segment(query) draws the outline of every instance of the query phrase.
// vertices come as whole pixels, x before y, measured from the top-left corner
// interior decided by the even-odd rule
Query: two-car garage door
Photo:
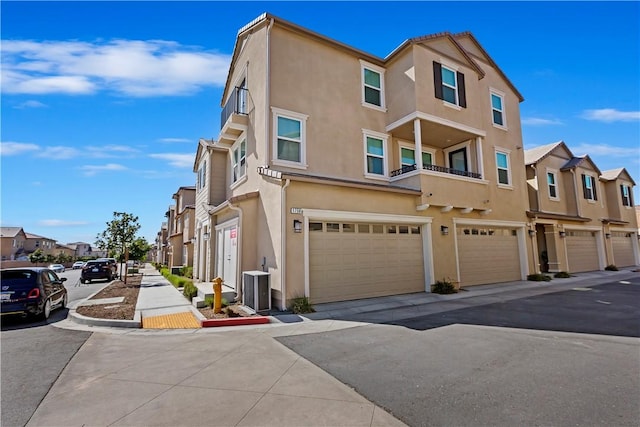
[[[425,291],[423,240],[421,225],[415,224],[356,223],[332,221],[309,221],[309,283],[310,299],[314,304]]]

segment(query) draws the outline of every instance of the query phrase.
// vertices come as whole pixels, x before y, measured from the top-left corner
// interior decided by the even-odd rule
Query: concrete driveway
[[[508,299],[492,303],[480,297],[477,304],[470,298],[433,309],[431,314],[381,322],[345,330],[304,335],[279,337],[279,341],[353,388],[369,400],[388,410],[399,419],[411,426],[444,425],[456,426],[571,425],[614,425],[640,425],[640,305],[640,279],[634,278],[628,281],[581,287],[578,283],[566,291]]]

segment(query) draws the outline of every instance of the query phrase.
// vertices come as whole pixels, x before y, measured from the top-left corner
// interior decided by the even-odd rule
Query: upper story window
[[[557,176],[555,172],[551,171],[547,171],[547,183],[549,198],[557,200],[559,197],[557,180]]]
[[[490,94],[492,115],[492,123],[497,126],[502,127],[506,127],[505,113],[504,108],[504,94],[492,89]]]
[[[466,172],[469,171],[468,167],[467,154],[467,146],[462,148],[458,149],[448,152],[448,162],[449,168],[458,171],[462,171]]]
[[[510,167],[509,156],[509,151],[496,151],[496,161],[498,180],[498,184],[505,185],[511,185]]]
[[[404,147],[400,147],[401,166],[410,166],[416,164],[415,157],[415,150],[410,148]],[[428,152],[422,151],[422,161],[423,165],[433,165],[433,152]]]
[[[232,148],[232,163],[233,183],[237,182],[240,178],[244,177],[246,173],[246,139],[242,139],[241,141],[235,144]]]
[[[362,86],[362,102],[364,106],[366,106],[384,110],[385,106],[384,91],[384,69],[365,62],[361,60]]]
[[[465,108],[466,108],[466,96],[464,78],[464,74],[451,67],[443,65],[434,61],[433,64],[435,97],[441,99],[450,104]]]
[[[374,178],[387,177],[387,165],[386,154],[387,136],[376,132],[368,131],[364,131],[365,166],[365,176]]]
[[[596,182],[595,177],[586,174],[582,174],[582,178],[583,192],[584,198],[591,201],[597,201],[596,186]]]
[[[200,166],[197,173],[197,180],[196,184],[197,190],[198,191],[202,190],[205,187],[206,183],[206,160],[204,160]]]
[[[634,205],[633,204],[630,186],[626,185],[620,185],[622,200],[623,207],[624,206],[630,207]]]
[[[272,108],[274,115],[274,163],[289,166],[306,168],[306,120],[308,116],[275,108]]]

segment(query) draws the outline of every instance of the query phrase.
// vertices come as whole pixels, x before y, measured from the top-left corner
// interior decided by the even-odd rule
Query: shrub
[[[555,273],[554,277],[557,278],[569,278],[571,277],[570,273],[569,273],[565,271],[561,271],[556,273]]]
[[[214,297],[212,296],[206,296],[205,299],[204,303],[205,307],[212,308],[213,308],[214,302]]]
[[[552,277],[541,273],[537,273],[535,274],[531,274],[527,276],[527,280],[532,281],[550,281]]]
[[[292,300],[290,309],[293,313],[298,314],[312,313],[316,311],[315,310],[307,297],[299,297]]]
[[[442,294],[450,294],[457,293],[457,290],[456,290],[454,285],[450,281],[446,279],[441,279],[443,280],[439,280],[433,285],[432,286],[432,291],[433,293]]]
[[[189,300],[190,300],[197,295],[198,291],[197,287],[191,282],[187,282],[184,286],[183,291],[183,295]]]
[[[618,271],[618,268],[613,264],[607,266],[606,265],[605,270],[610,271]]]
[[[189,266],[182,266],[180,270],[180,275],[189,278],[193,278],[193,267]]]

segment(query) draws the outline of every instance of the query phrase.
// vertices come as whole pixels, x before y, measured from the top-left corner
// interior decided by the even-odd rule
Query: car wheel
[[[86,279],[85,282],[89,284],[91,283],[91,280],[90,279]]]
[[[60,307],[61,308],[63,309],[67,307],[68,301],[68,295],[65,293],[62,300]]]
[[[39,315],[39,320],[46,320],[49,318],[51,311],[51,303],[50,299],[47,299],[45,303],[42,311]]]

